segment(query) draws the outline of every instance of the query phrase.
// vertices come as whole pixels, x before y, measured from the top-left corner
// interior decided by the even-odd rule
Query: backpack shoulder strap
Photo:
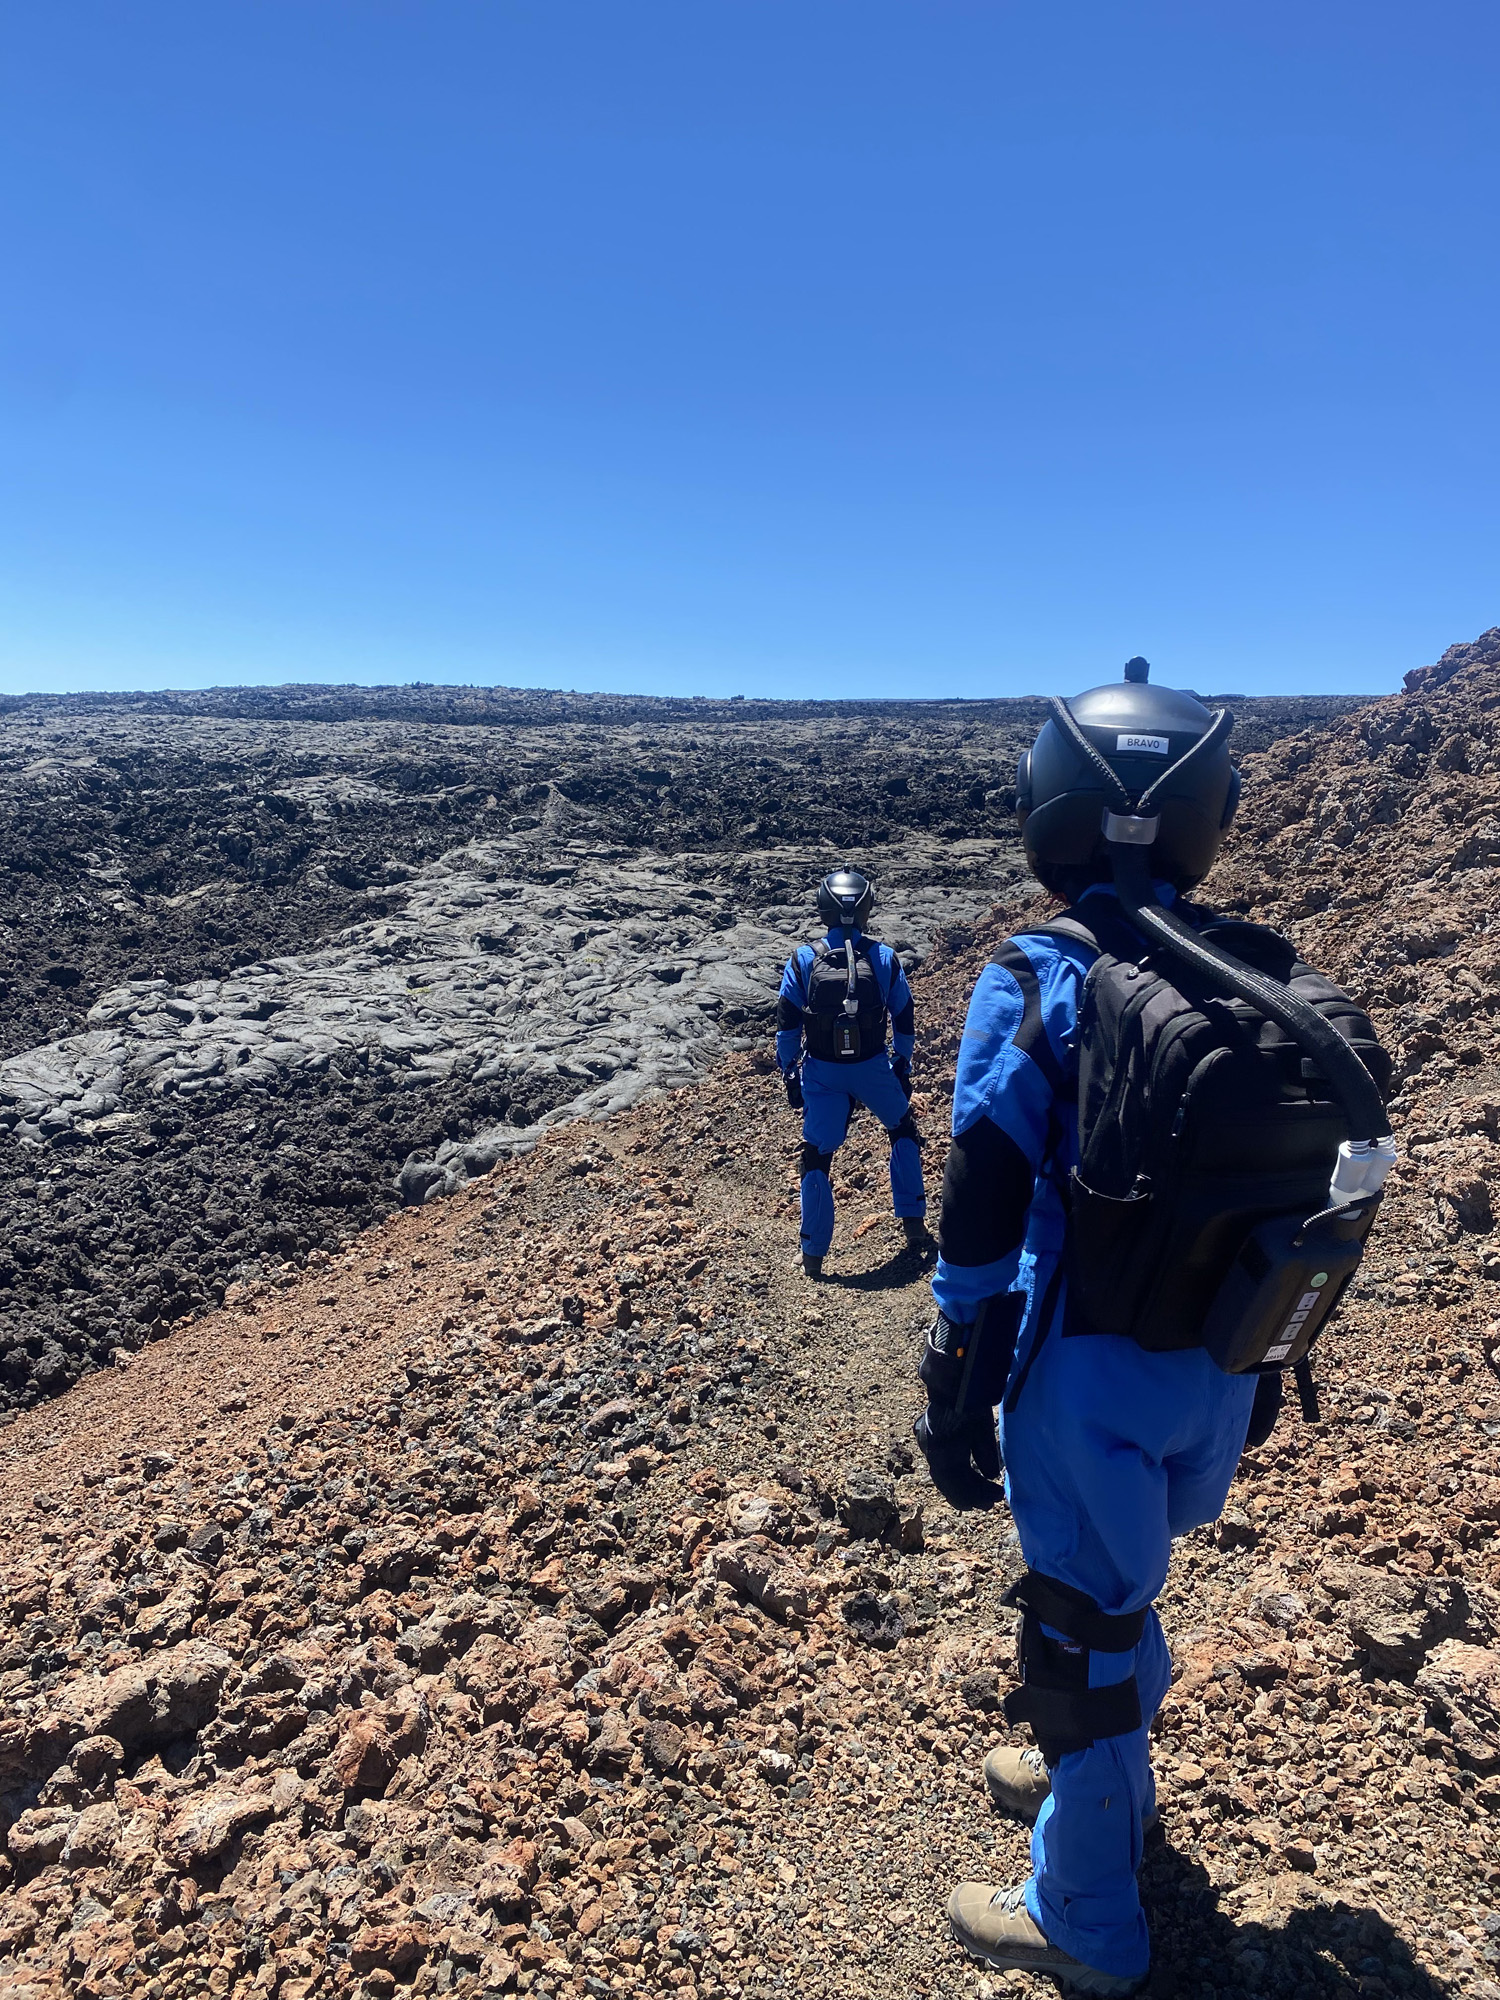
[[[1145,941],[1113,899],[1099,897],[1072,907],[1027,935],[1053,935],[1092,949],[1105,957],[1129,963],[1137,963],[1146,948]]]
[[[1102,949],[1099,938],[1092,926],[1079,918],[1076,912],[1069,911],[1024,934],[1030,936],[1056,937],[1096,950]]]

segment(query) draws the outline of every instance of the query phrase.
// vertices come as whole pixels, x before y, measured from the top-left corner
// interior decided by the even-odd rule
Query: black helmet
[[[849,869],[841,869],[828,874],[819,885],[817,903],[819,917],[827,926],[858,930],[865,928],[874,906],[874,887],[860,872]]]
[[[1070,868],[1097,868],[1102,880],[1109,875],[1109,853],[1104,825],[1106,814],[1115,820],[1114,837],[1148,847],[1151,874],[1186,889],[1208,873],[1239,800],[1239,780],[1224,743],[1233,722],[1226,710],[1213,713],[1192,693],[1148,685],[1149,663],[1137,657],[1126,664],[1124,682],[1092,689],[1065,703],[1053,700],[1054,717],[1020,761],[1016,787],[1018,820],[1029,864],[1040,874]]]

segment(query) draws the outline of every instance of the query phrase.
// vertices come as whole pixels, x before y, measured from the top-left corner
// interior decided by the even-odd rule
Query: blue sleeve
[[[932,1287],[939,1309],[958,1323],[971,1322],[980,1302],[1014,1287],[1035,1184],[1054,1130],[1054,1105],[1077,1061],[1071,1046],[1083,967],[1080,956],[1048,939],[1008,940],[975,984],[959,1049],[953,1108],[953,1134],[939,1230],[940,1255]]]
[[[891,1021],[892,1053],[897,1062],[909,1063],[914,1049],[914,1006],[910,988],[900,961],[894,952],[887,948],[886,952],[890,973],[887,1001]]]
[[[803,1014],[807,999],[806,970],[811,961],[811,949],[803,945],[795,951],[785,966],[778,997],[777,1016],[776,1061],[783,1074],[795,1068],[801,1057],[803,1038]]]

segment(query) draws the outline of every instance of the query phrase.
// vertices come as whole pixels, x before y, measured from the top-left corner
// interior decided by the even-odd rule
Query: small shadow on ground
[[[1148,1849],[1140,1880],[1142,1897],[1153,1937],[1153,1971],[1144,1992],[1153,2000],[1231,2000],[1232,1995],[1257,2000],[1379,2000],[1395,1995],[1434,2000],[1458,1990],[1425,1972],[1387,1920],[1376,1911],[1342,1899],[1295,1908],[1270,1923],[1223,1907],[1224,1891],[1214,1886],[1203,1866],[1165,1840]]]
[[[900,1289],[920,1280],[932,1261],[926,1252],[904,1247],[883,1263],[868,1270],[857,1272],[825,1272],[821,1282],[828,1286],[869,1293]]]

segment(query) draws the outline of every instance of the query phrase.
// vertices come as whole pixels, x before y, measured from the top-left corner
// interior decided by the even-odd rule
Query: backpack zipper
[[[1117,1040],[1122,1049],[1140,1013],[1152,995],[1152,981],[1159,981],[1160,976],[1137,967],[1142,983],[1142,990],[1131,998],[1121,1015]],[[1126,1065],[1117,1062],[1109,1094],[1094,1123],[1096,1129],[1104,1125],[1115,1110],[1118,1098],[1124,1087]],[[1094,997],[1090,990],[1108,955],[1101,952],[1085,978],[1085,1005],[1094,1005]],[[1084,1153],[1082,1122],[1085,1095],[1079,1091],[1079,1151],[1081,1164]],[[1079,1045],[1081,1049],[1086,1038],[1082,1032],[1084,1010],[1080,1009]]]
[[[1185,1125],[1194,1093],[1209,1068],[1216,1062],[1232,1053],[1228,1047],[1222,1045],[1210,1051],[1194,1066],[1184,1087],[1174,1118],[1170,1133],[1171,1140],[1175,1142],[1180,1136]]]

